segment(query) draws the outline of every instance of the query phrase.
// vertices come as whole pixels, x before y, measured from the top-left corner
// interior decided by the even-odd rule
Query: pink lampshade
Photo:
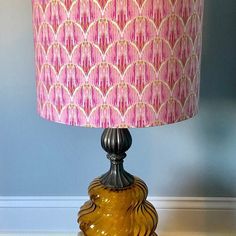
[[[80,126],[109,128],[126,127],[147,127],[173,123],[193,117],[198,111],[200,76],[200,67],[203,11],[204,0],[33,0],[33,17],[35,48],[38,111],[41,116],[49,120],[70,125]]]

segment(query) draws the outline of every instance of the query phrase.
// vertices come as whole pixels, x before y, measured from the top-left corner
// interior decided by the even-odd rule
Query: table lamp
[[[93,181],[89,187],[90,200],[82,206],[79,213],[78,222],[84,235],[89,236],[154,236],[158,219],[156,210],[147,200],[147,185],[141,180],[124,170],[123,161],[126,156],[126,151],[131,147],[132,139],[128,128],[143,128],[174,123],[188,119],[197,114],[198,110],[202,32],[204,0],[32,0],[33,8],[33,19],[35,50],[37,97],[37,109],[40,116],[48,120],[69,125],[99,128],[105,128],[100,141],[111,163],[110,170]]]

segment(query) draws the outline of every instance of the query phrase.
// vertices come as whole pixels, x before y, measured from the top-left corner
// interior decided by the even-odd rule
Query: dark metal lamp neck
[[[111,166],[109,171],[101,177],[101,183],[105,185],[106,187],[120,189],[127,187],[133,184],[134,182],[134,177],[130,174],[124,170],[123,164],[123,160],[126,156],[126,152],[131,146],[132,142],[132,138],[130,133],[128,129],[116,129],[108,128],[110,129],[105,129],[102,135],[101,140],[101,144],[103,148],[108,154],[107,153],[107,157],[111,162]]]

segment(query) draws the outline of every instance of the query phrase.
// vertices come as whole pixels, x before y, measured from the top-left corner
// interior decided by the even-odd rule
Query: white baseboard
[[[194,236],[208,236],[212,235],[229,236],[236,236],[236,198],[215,198],[163,197],[149,197],[149,199],[158,211],[159,219],[158,231],[161,236],[172,236],[171,232],[176,236],[183,236],[190,233]],[[0,233],[9,232],[67,232],[66,236],[70,232],[78,232],[79,228],[76,222],[77,218],[77,213],[80,207],[87,199],[87,197],[0,197]]]

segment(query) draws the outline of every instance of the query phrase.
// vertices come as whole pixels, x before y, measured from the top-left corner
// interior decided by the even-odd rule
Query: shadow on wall
[[[204,160],[205,178],[201,185],[203,193],[203,196],[214,196],[216,197],[236,196],[236,172],[235,157],[236,149],[235,145],[236,135],[236,102],[227,100],[214,103],[204,103],[204,109],[201,113],[201,118],[205,122],[198,122],[195,131],[201,141],[201,147],[204,152],[202,155],[202,160]]]
[[[219,0],[205,0],[204,26],[203,41],[202,67],[201,90],[201,100],[206,100],[215,101],[219,99],[225,99],[227,98],[236,102],[236,69],[235,65],[236,61],[236,33],[235,29],[236,15],[236,0],[230,0],[225,1]]]
[[[204,166],[207,177],[201,184],[204,196],[208,195],[211,196],[214,190],[214,196],[220,196],[225,195],[222,193],[228,193],[228,196],[236,196],[236,167],[234,159],[236,151],[235,145],[236,137],[236,69],[235,65],[236,61],[236,31],[233,30],[236,20],[236,0],[228,0],[227,2],[220,0],[205,0],[205,12],[203,42],[202,69],[201,88],[201,104],[204,105],[204,110],[201,110],[201,117],[204,122],[198,122],[196,127],[202,142],[202,147],[205,152],[203,157],[205,161]],[[226,187],[231,185],[231,188]],[[232,189],[232,183],[234,183]]]

